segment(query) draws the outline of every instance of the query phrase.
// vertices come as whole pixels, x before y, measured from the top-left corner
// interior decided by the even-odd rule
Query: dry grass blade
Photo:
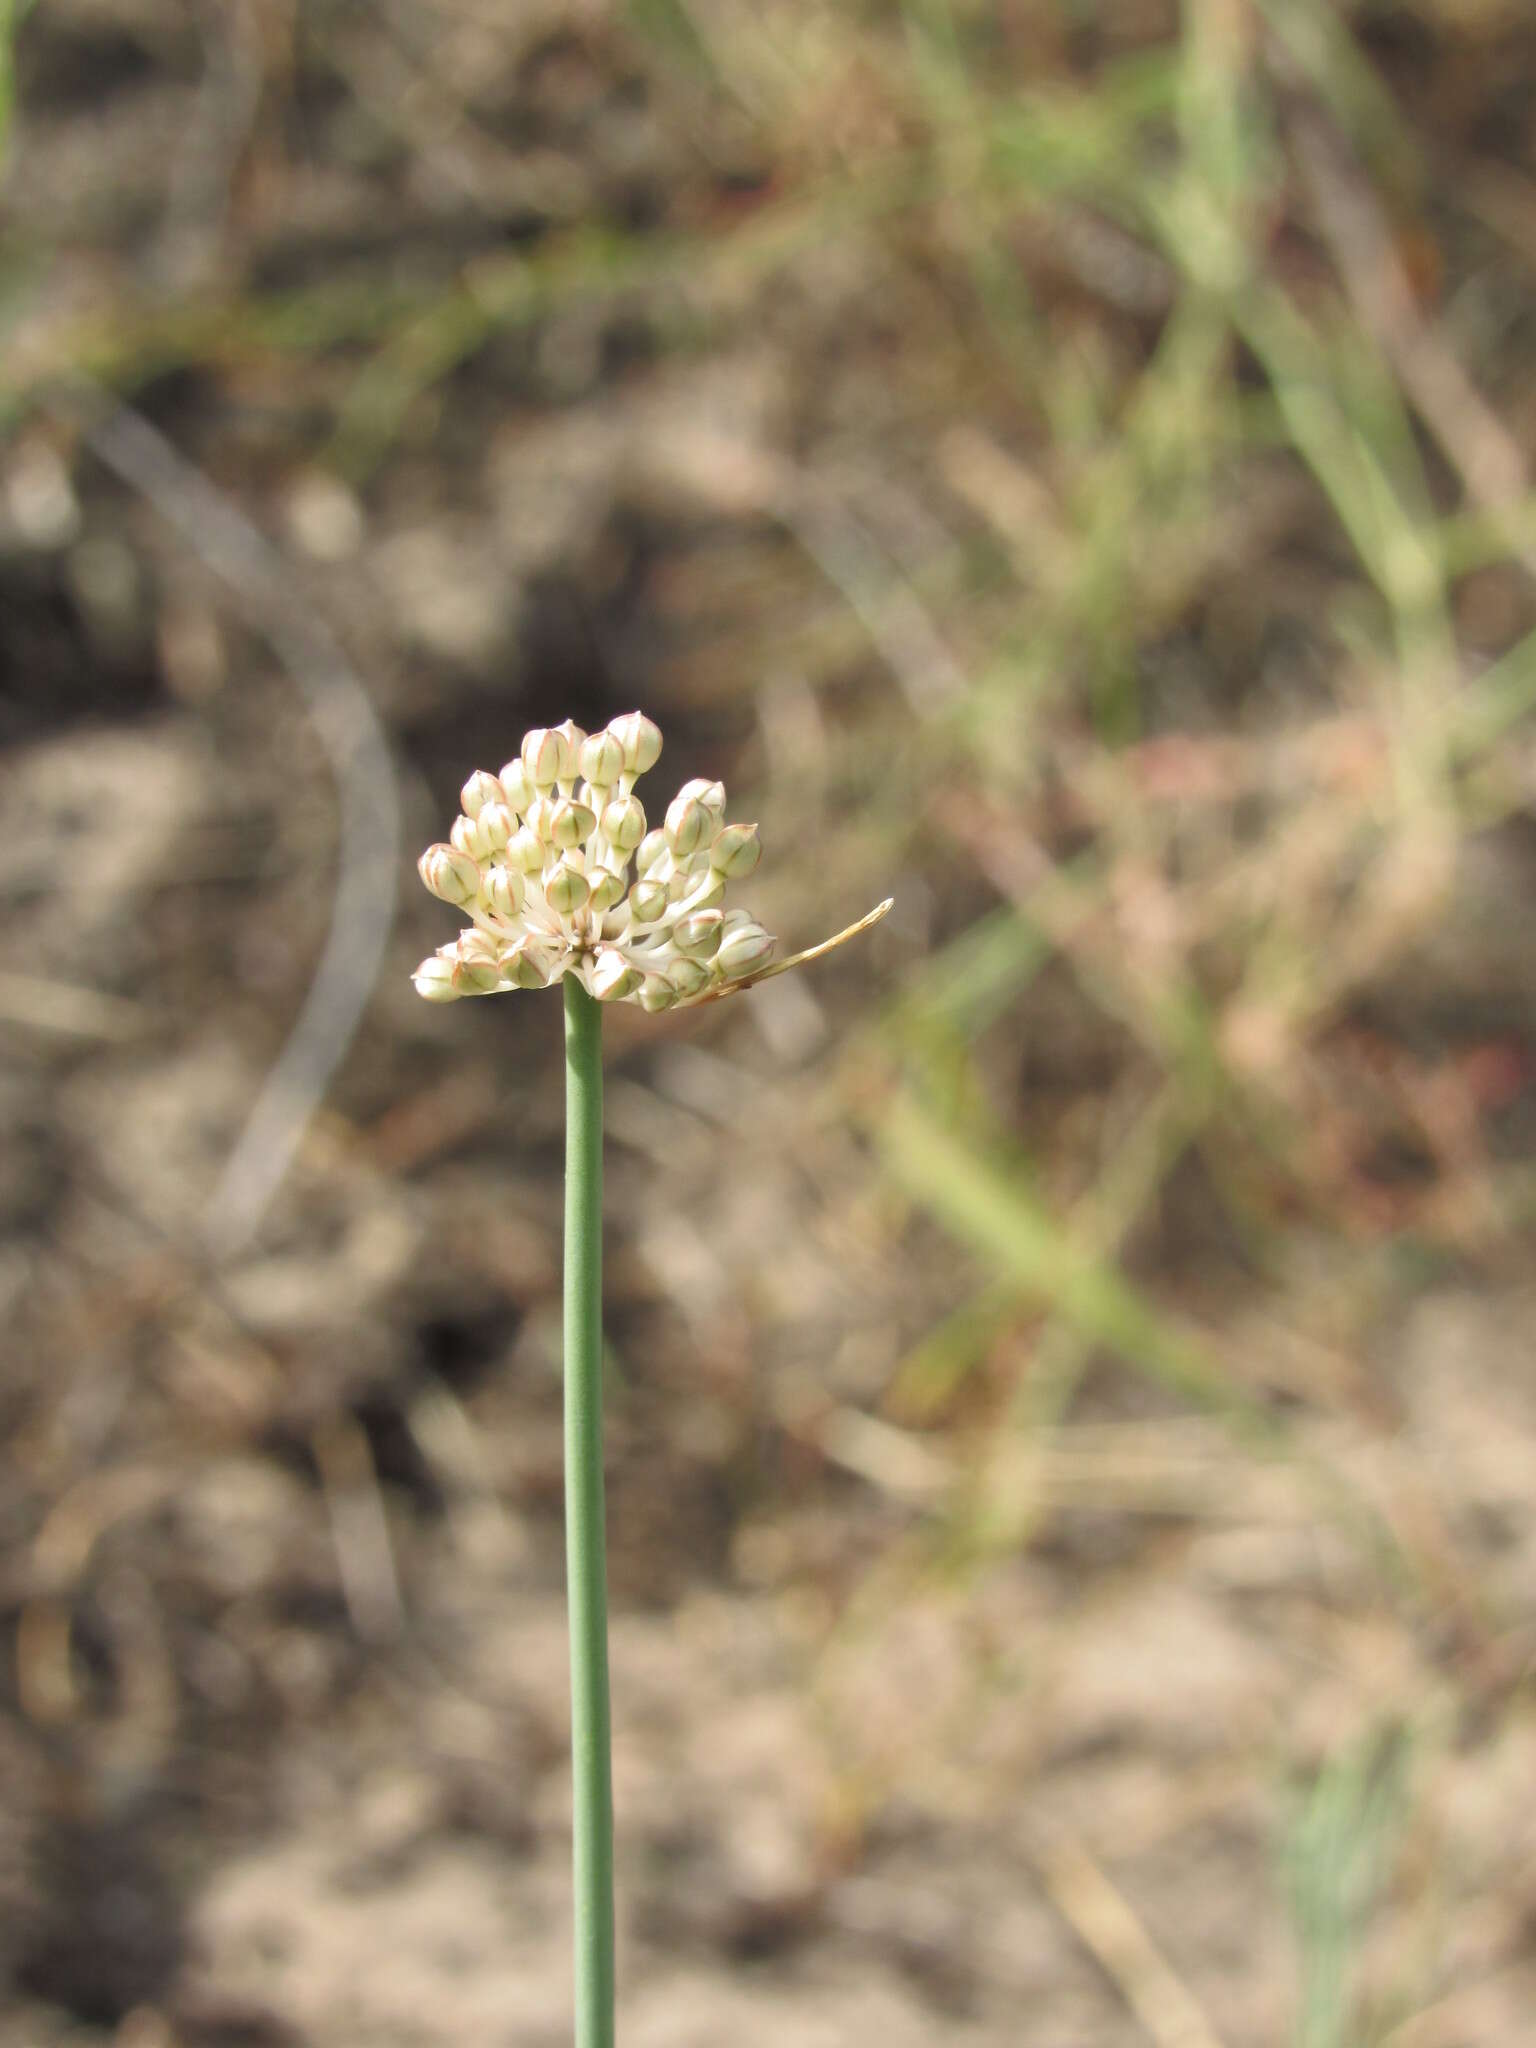
[[[15,973],[0,973],[0,1021],[51,1035],[104,1042],[121,1042],[143,1034],[153,1022],[150,1012],[134,1001],[88,988]]]
[[[902,1092],[884,1108],[877,1134],[886,1162],[900,1184],[966,1246],[1044,1302],[1082,1337],[1111,1351],[1137,1371],[1187,1397],[1227,1413],[1267,1440],[1272,1432],[1257,1407],[1198,1339],[1182,1330],[1101,1259],[1082,1250],[1060,1227],[1043,1203],[982,1158],[909,1093]]]
[[[1412,287],[1374,192],[1321,116],[1304,109],[1292,116],[1292,133],[1321,226],[1335,256],[1338,274],[1365,326],[1380,342],[1408,394],[1446,457],[1461,476],[1471,501],[1483,511],[1510,511],[1528,490],[1527,465],[1513,436],[1478,391],[1441,334],[1420,314]],[[1525,547],[1517,534],[1506,528],[1506,544],[1536,575],[1536,551]]]
[[[1119,1989],[1157,2048],[1223,2048],[1211,2021],[1183,1978],[1173,1968],[1125,1897],[1080,1842],[1062,1836],[1034,1850],[1034,1861],[1052,1900]]]

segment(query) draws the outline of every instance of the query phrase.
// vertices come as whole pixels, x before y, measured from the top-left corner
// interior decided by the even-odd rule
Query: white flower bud
[[[678,793],[678,801],[695,801],[701,804],[710,816],[714,827],[718,829],[723,822],[726,802],[726,794],[723,783],[702,778],[692,778],[683,785]]]
[[[569,738],[561,728],[533,728],[524,737],[521,750],[521,760],[531,782],[541,791],[550,790],[557,782],[570,780],[574,772],[574,756]]]
[[[624,875],[606,867],[599,867],[590,878],[589,908],[596,912],[606,912],[624,900],[626,892]]]
[[[635,854],[635,863],[637,874],[642,877],[648,876],[664,861],[670,860],[670,850],[665,832],[659,828],[646,833]]]
[[[601,946],[588,976],[590,992],[600,1001],[621,1001],[640,987],[643,978],[641,971],[632,966],[619,951]]]
[[[680,791],[667,809],[665,824],[666,840],[673,854],[680,859],[692,854],[706,839],[710,832],[712,823],[709,812],[699,800]]]
[[[663,970],[664,978],[680,1000],[687,1000],[702,991],[711,979],[708,968],[700,962],[686,957],[676,957]]]
[[[662,976],[653,974],[645,977],[639,991],[637,999],[641,1008],[652,1014],[660,1013],[676,1005],[679,1000],[679,992]]]
[[[502,767],[499,778],[502,788],[504,803],[517,814],[524,814],[538,792],[521,759],[516,757]]]
[[[672,943],[678,953],[690,959],[707,960],[715,954],[721,944],[723,921],[722,913],[717,909],[702,909],[690,913],[679,921],[672,933]]]
[[[451,961],[435,955],[423,961],[414,972],[412,979],[417,992],[425,1000],[436,1003],[445,1003],[459,1000],[460,991],[453,984],[454,967]]]
[[[520,913],[524,903],[526,890],[523,875],[514,868],[499,864],[490,868],[482,877],[481,896],[487,907],[503,919],[512,919]]]
[[[504,985],[516,989],[542,988],[548,985],[551,957],[548,950],[530,933],[500,948],[499,962]]]
[[[601,823],[603,833],[614,847],[627,854],[638,848],[647,835],[645,813],[639,799],[632,794],[619,797],[608,803],[602,812]]]
[[[501,856],[501,864],[523,875],[536,874],[542,869],[545,853],[545,848],[534,830],[525,824],[513,834]]]
[[[580,772],[595,790],[612,789],[625,769],[624,748],[610,729],[589,736],[584,743],[579,756]]]
[[[480,872],[475,861],[459,849],[447,844],[437,843],[427,849],[418,861],[418,870],[427,889],[441,900],[460,907],[474,899],[479,890]]]
[[[461,806],[465,814],[476,819],[487,804],[505,802],[505,796],[501,783],[496,777],[483,770],[477,770],[465,783],[461,791]]]
[[[642,877],[629,892],[628,899],[632,918],[638,926],[658,923],[666,914],[670,901],[666,884]]]
[[[641,712],[635,711],[610,720],[607,731],[618,743],[622,751],[623,765],[626,772],[633,775],[645,772],[654,765],[662,749],[662,736],[658,727]]]
[[[763,927],[750,920],[734,926],[721,940],[714,961],[716,972],[725,979],[733,980],[751,973],[767,963],[776,943]]]
[[[727,824],[715,837],[709,849],[710,865],[728,880],[742,879],[758,866],[762,850],[758,827],[754,824]]]
[[[572,719],[566,718],[554,729],[564,738],[570,750],[572,765],[569,776],[574,776],[582,747],[584,746],[588,736],[585,730],[577,725]]]
[[[484,854],[495,853],[505,847],[516,825],[514,815],[503,803],[492,803],[483,807],[474,821],[477,843],[483,851],[476,858],[483,858]]]
[[[462,935],[454,951],[453,980],[455,987],[463,994],[489,994],[501,986],[502,969],[496,944],[487,934],[473,930]]]
[[[484,850],[480,839],[477,820],[462,814],[456,817],[450,831],[450,843],[454,848],[468,857],[477,860],[482,857]]]
[[[569,860],[561,860],[544,884],[544,894],[551,908],[562,917],[569,916],[586,904],[591,891],[585,874]]]
[[[548,812],[547,833],[548,842],[563,850],[570,850],[583,845],[596,827],[596,816],[591,809],[570,799],[558,799]]]

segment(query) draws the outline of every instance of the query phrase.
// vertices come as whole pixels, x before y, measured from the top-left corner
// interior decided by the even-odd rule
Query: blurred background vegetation
[[[0,264],[0,725],[3,808],[0,1489],[0,2032],[23,2048],[558,2043],[568,2036],[558,1350],[558,1007],[528,998],[432,1011],[406,977],[449,928],[410,872],[471,767],[497,768],[529,724],[646,708],[668,736],[651,808],[689,773],[721,774],[769,849],[748,900],[787,949],[897,896],[874,937],[737,1004],[609,1022],[609,1301],[622,2030],[627,2041],[1478,2048],[1529,2041],[1536,2002],[1536,1390],[1530,1341],[1536,1177],[1536,32],[1521,0],[11,0],[0,12],[8,201]]]

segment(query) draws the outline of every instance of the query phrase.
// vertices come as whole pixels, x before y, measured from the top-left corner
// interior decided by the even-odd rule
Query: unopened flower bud
[[[750,920],[734,926],[721,940],[714,962],[717,973],[731,981],[751,973],[765,964],[771,956],[776,942],[763,927]]]
[[[762,849],[757,824],[728,824],[716,835],[709,849],[710,865],[728,880],[742,879],[758,866]]]
[[[678,953],[690,959],[707,960],[715,954],[721,943],[723,920],[722,913],[717,909],[702,909],[690,913],[679,921],[672,933],[672,942]]]
[[[589,908],[597,912],[605,912],[613,908],[624,899],[626,892],[624,875],[604,867],[599,867],[590,878]]]
[[[427,889],[442,900],[458,907],[471,901],[478,892],[480,875],[477,863],[459,849],[443,843],[437,843],[427,849],[418,861],[418,870]]]
[[[648,876],[664,861],[670,859],[670,849],[665,831],[656,829],[646,833],[635,854],[636,873],[642,877]]]
[[[564,739],[570,749],[572,765],[570,773],[574,775],[581,750],[588,736],[585,730],[569,718],[565,718],[555,729]]]
[[[501,856],[501,864],[523,875],[536,874],[542,869],[545,853],[545,847],[534,830],[525,824],[513,834]]]
[[[472,818],[477,817],[487,804],[505,802],[504,794],[500,780],[486,771],[478,770],[465,783],[461,791],[461,805],[463,812]]]
[[[541,791],[551,789],[557,782],[571,779],[575,766],[572,746],[566,733],[560,728],[534,728],[525,735],[522,743],[521,760],[531,782]]]
[[[586,806],[569,799],[558,799],[548,813],[547,836],[550,844],[567,851],[583,845],[595,828],[597,822],[594,812]]]
[[[666,811],[665,834],[669,848],[676,857],[685,858],[703,844],[710,832],[712,823],[709,813],[701,802],[680,791]]]
[[[585,873],[568,860],[561,860],[544,884],[545,896],[552,910],[562,917],[571,915],[585,905],[591,892]]]
[[[579,758],[580,773],[595,790],[608,790],[616,784],[625,766],[623,747],[610,729],[590,735],[582,746]]]
[[[435,955],[423,961],[415,971],[412,978],[417,993],[426,1000],[436,1003],[445,1003],[458,1000],[460,993],[453,983],[454,967],[450,960]]]
[[[461,813],[455,819],[450,831],[450,844],[457,850],[472,859],[479,859],[484,851],[479,836],[477,820]]]
[[[538,792],[522,760],[515,758],[502,766],[499,778],[503,793],[503,800],[516,814],[524,814]]]
[[[702,778],[692,778],[683,785],[678,793],[678,801],[698,801],[708,813],[717,829],[723,823],[726,800],[726,794],[723,783]]]
[[[514,868],[499,864],[490,868],[482,877],[481,894],[488,908],[504,919],[515,918],[522,909],[526,893],[523,875]]]
[[[520,989],[542,988],[548,985],[550,961],[549,953],[529,934],[501,949],[500,965],[504,982],[510,987]]]
[[[502,970],[495,942],[482,932],[476,931],[463,934],[455,949],[453,972],[454,985],[464,994],[490,994],[502,984]]]
[[[518,829],[516,817],[509,807],[501,803],[492,803],[483,808],[475,821],[483,842],[490,851],[498,852],[507,845],[514,831]]]
[[[602,831],[614,847],[627,854],[638,848],[647,835],[645,812],[639,799],[632,794],[614,799],[603,810],[601,820]]]
[[[649,925],[659,922],[665,915],[670,903],[669,893],[665,884],[648,878],[643,878],[630,889],[628,899],[632,918],[637,925]]]
[[[679,1001],[679,993],[662,975],[646,975],[638,993],[638,1004],[649,1013],[654,1014],[670,1009]]]
[[[641,971],[632,966],[619,951],[608,948],[600,948],[588,978],[591,993],[601,1001],[621,1000],[639,988],[643,978]]]
[[[626,772],[636,774],[645,772],[654,765],[662,749],[662,738],[659,728],[641,712],[636,711],[611,719],[607,729],[622,749],[623,765]]]
[[[672,960],[663,970],[664,978],[680,1000],[687,1000],[705,988],[711,978],[708,968],[701,962],[681,956]]]

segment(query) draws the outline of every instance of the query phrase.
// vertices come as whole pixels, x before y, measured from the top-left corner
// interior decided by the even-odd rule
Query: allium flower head
[[[713,1000],[819,955],[875,923],[890,907],[889,899],[845,931],[806,952],[773,963],[774,939],[743,910],[722,907],[727,885],[752,874],[762,853],[756,824],[726,823],[724,785],[699,779],[685,783],[654,830],[633,785],[661,754],[661,733],[652,721],[636,710],[589,736],[571,722],[530,731],[498,776],[479,769],[466,781],[448,842],[430,846],[417,864],[428,891],[469,915],[472,923],[415,971],[417,993],[434,1002],[550,985],[572,973],[601,1002],[631,1001],[652,1012]]]

